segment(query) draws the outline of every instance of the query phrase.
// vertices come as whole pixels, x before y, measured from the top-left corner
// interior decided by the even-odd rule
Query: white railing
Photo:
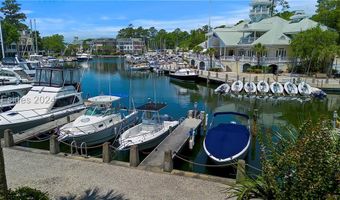
[[[234,56],[222,56],[221,59],[223,61],[235,61],[239,60],[241,62],[246,62],[257,63],[257,57],[239,56],[240,57]],[[280,57],[261,57],[259,62],[263,64],[271,62],[281,63],[285,63],[290,62],[292,61],[285,57],[284,58]]]

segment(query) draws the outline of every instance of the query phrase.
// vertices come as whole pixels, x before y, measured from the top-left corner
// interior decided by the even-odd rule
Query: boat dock
[[[154,150],[140,163],[138,167],[142,169],[157,170],[162,170],[163,168],[165,157],[166,152],[179,152],[189,139],[190,135],[189,133],[192,129],[197,131],[200,127],[204,118],[204,113],[201,113],[198,118],[189,117],[187,118],[172,131]],[[171,154],[172,159],[175,157]]]

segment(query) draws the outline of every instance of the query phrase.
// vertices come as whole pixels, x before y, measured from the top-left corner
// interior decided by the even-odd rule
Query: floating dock
[[[190,136],[189,131],[190,133],[190,129],[197,130],[200,126],[203,120],[194,118],[188,117],[190,118],[187,118],[168,135],[150,154],[140,163],[138,167],[142,169],[157,170],[161,170],[163,169],[164,157],[165,152],[170,150],[173,152],[179,152],[188,140]]]

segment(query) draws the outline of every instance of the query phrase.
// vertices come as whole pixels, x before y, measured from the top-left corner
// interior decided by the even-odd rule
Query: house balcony
[[[257,57],[239,56],[222,56],[221,59],[223,61],[237,61],[247,63],[254,64],[254,65],[258,63],[257,58]],[[289,58],[285,57],[261,57],[260,60],[260,64],[262,65],[273,64],[288,63],[292,62]]]
[[[250,15],[255,15],[255,14],[257,15],[262,14],[266,14],[264,15],[270,14],[270,10],[268,9],[251,9],[250,11]]]
[[[242,39],[241,37],[240,44],[249,44],[253,43],[256,39],[255,37],[243,37]]]

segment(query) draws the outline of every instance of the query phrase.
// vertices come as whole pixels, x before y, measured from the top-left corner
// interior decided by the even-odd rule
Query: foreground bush
[[[9,200],[49,200],[49,198],[47,194],[35,189],[27,187],[21,187],[14,190],[15,191],[9,190],[8,197],[9,195]]]
[[[329,121],[321,121],[314,123],[309,121],[302,125],[298,132],[293,134],[290,130],[283,134],[276,134],[274,140],[270,134],[262,134],[260,139],[261,147],[261,152],[262,174],[255,178],[248,177],[246,180],[228,190],[230,196],[236,196],[240,199],[247,199],[257,197],[265,199],[336,199],[340,197],[340,147],[339,134],[332,130]]]

